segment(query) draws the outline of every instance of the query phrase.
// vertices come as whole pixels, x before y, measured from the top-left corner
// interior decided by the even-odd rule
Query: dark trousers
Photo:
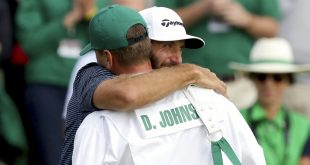
[[[44,165],[54,165],[58,164],[60,157],[61,150],[61,146],[63,142],[63,131],[64,125],[63,121],[61,117],[63,109],[64,102],[66,94],[66,88],[56,86],[48,85],[40,85],[37,84],[33,85],[28,85],[26,88],[26,110],[31,123],[34,143],[37,146],[30,146],[30,150],[36,150],[38,154],[35,156],[41,160],[39,164]]]

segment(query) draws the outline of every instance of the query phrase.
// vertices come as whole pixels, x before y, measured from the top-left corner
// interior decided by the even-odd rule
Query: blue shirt
[[[77,74],[73,87],[73,93],[68,105],[66,122],[65,125],[65,139],[62,148],[61,158],[60,163],[62,165],[72,165],[72,157],[74,142],[75,135],[77,130],[86,116],[92,112],[100,110],[93,106],[92,102],[92,98],[95,90],[100,83],[105,80],[112,78],[114,75],[110,71],[96,63],[91,63],[81,68]]]

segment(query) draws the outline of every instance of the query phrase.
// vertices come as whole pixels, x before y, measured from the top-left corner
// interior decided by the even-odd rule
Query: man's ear
[[[106,57],[106,68],[110,70],[111,70],[113,62],[113,57],[110,51],[108,50],[103,50],[103,52]]]
[[[113,57],[110,51],[108,50],[96,50],[96,54],[97,62],[101,65],[110,70],[112,66],[113,58]]]

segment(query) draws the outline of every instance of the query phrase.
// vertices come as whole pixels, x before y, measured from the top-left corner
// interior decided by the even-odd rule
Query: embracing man
[[[111,163],[120,164],[213,164],[231,163],[235,165],[244,164],[265,164],[264,156],[262,151],[250,129],[236,107],[227,99],[211,90],[190,86],[179,90],[160,100],[156,99],[155,102],[126,112],[118,111],[100,111],[94,112],[86,117],[76,134],[74,142],[73,164],[107,164]],[[152,71],[150,56],[151,46],[146,29],[146,24],[141,16],[134,11],[122,6],[115,5],[105,8],[94,17],[90,23],[90,45],[86,47],[84,52],[95,49],[98,64],[88,64],[106,68],[115,74],[133,74],[138,77]],[[72,99],[69,105],[79,106],[76,97],[87,99],[85,108],[100,107],[100,96],[105,95],[97,89],[106,83],[101,83],[95,90],[93,95],[82,94],[82,96],[77,96],[76,87],[87,88],[83,82],[96,85],[98,82],[86,80],[81,77],[77,77]],[[176,13],[170,9],[155,7],[141,11],[141,14],[152,19],[169,17],[182,25],[182,21]],[[85,74],[95,74],[82,69],[78,74]],[[176,42],[186,46],[184,38]],[[163,81],[153,82],[154,86],[161,85],[157,83],[168,83]],[[149,36],[152,37],[152,30],[149,30]],[[184,26],[175,26],[180,29]],[[151,29],[150,23],[147,28]],[[173,27],[171,23],[168,27]]]

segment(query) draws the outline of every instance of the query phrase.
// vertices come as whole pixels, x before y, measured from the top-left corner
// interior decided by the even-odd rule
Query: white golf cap
[[[145,20],[146,21],[149,35],[149,38],[156,41],[172,41],[185,40],[185,47],[188,48],[194,49],[201,48],[205,44],[203,40],[201,38],[186,34],[186,31],[183,25],[183,22],[179,15],[174,11],[168,8],[164,7],[152,7],[143,10],[139,12]]]

